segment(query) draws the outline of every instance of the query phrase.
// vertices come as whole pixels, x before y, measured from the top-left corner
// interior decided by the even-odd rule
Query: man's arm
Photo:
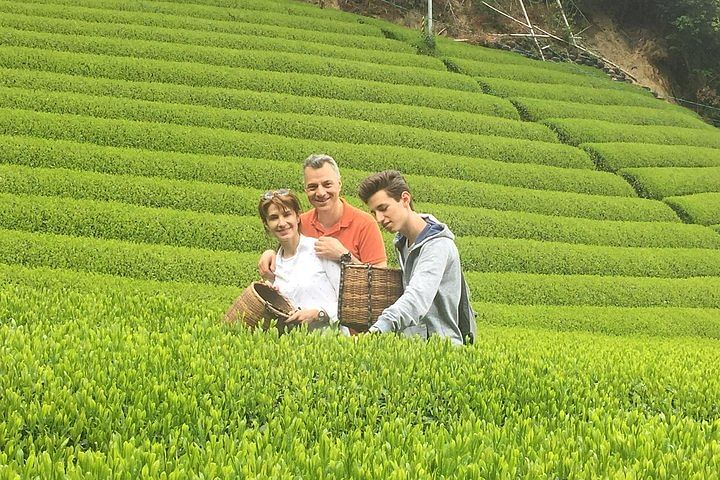
[[[271,282],[273,282],[275,278],[274,272],[276,265],[276,252],[272,250],[267,250],[262,253],[260,258],[258,262],[258,267],[259,273],[262,278]]]
[[[414,268],[412,276],[403,294],[395,303],[383,311],[375,324],[370,328],[370,332],[383,332],[400,331],[412,326],[418,325],[420,319],[427,314],[439,289],[450,254],[450,249],[438,247],[437,242],[431,242],[423,246]],[[426,249],[432,249],[431,256]]]
[[[364,263],[382,267],[387,267],[387,257],[384,240],[377,224],[372,217],[368,216],[363,228],[359,230],[359,252],[360,258],[357,263]]]

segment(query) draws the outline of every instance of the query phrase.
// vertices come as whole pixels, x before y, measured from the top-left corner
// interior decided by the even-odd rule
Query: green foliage
[[[603,334],[623,336],[639,334],[644,335],[668,337],[687,336],[707,337],[716,339],[720,338],[720,309],[699,309],[660,307],[640,308],[572,306],[525,306],[482,303],[474,305],[478,316],[478,321],[490,325],[510,327],[527,327],[547,329],[553,331],[586,331]]]
[[[624,124],[645,125],[661,125],[694,128],[703,128],[709,130],[713,128],[701,120],[689,110],[686,113],[645,107],[634,107],[622,105],[599,105],[571,102],[518,97],[511,99],[525,119],[536,122],[552,118],[581,118],[605,121]]]
[[[582,275],[550,275],[519,273],[468,272],[466,276],[472,291],[473,301],[480,302],[521,305],[613,306],[622,307],[661,307],[720,308],[720,277],[672,278],[654,278]]]
[[[662,476],[662,465],[684,477],[714,475],[704,445],[718,440],[711,420],[718,416],[717,406],[706,401],[718,392],[715,342],[696,339],[623,339],[585,334],[561,334],[486,327],[474,347],[458,350],[443,342],[423,343],[383,336],[365,338],[360,342],[319,335],[262,335],[218,325],[219,310],[168,295],[148,297],[130,292],[86,293],[4,286],[0,309],[6,321],[0,327],[4,347],[0,359],[13,372],[2,400],[4,411],[12,412],[6,426],[8,468],[29,474],[58,471],[72,477],[87,472],[109,476],[113,465],[122,465],[121,478],[148,476],[246,476],[284,478],[320,472],[333,477],[377,478],[453,476],[495,478],[505,477],[650,475]],[[636,428],[646,432],[624,456],[588,454],[587,462],[561,462],[577,451],[621,451]],[[422,363],[434,368],[387,368]],[[679,449],[662,450],[670,442]]]
[[[303,28],[292,28],[235,20],[210,20],[166,13],[140,12],[112,10],[67,5],[1,1],[0,11],[10,13],[32,16],[100,23],[116,24],[129,26],[134,25],[141,25],[154,27],[159,30],[164,29],[176,30],[183,29],[218,35],[219,39],[226,38],[223,34],[236,34],[256,37],[273,38],[319,43],[336,46],[393,52],[413,53],[412,48],[406,44],[381,37],[362,35],[352,35],[327,31],[308,30]]]
[[[275,247],[275,243],[266,234],[261,221],[257,216],[243,217],[134,206],[125,203],[78,200],[59,197],[24,196],[0,194],[0,228],[77,236],[124,240],[136,242],[203,248],[214,250],[255,251]]]
[[[516,111],[494,109],[489,109],[486,115],[407,105],[375,103],[355,100],[343,100],[236,89],[136,82],[42,72],[22,69],[0,69],[0,85],[35,90],[48,90],[56,92],[70,92],[131,99],[207,106],[238,110],[254,110],[298,113],[410,126],[434,130],[513,135],[543,138],[553,141],[555,137],[545,126],[511,121],[519,119]]]
[[[648,95],[606,88],[596,88],[568,85],[561,86],[507,79],[484,77],[476,77],[477,81],[482,85],[485,92],[504,97],[522,97],[602,105],[615,105],[638,106],[679,111],[685,111],[684,109],[656,99]]]
[[[285,38],[261,37],[254,35],[234,34],[140,25],[124,25],[52,18],[46,18],[22,15],[6,14],[0,17],[0,26],[22,30],[69,35],[79,35],[159,42],[227,48],[241,50],[258,50],[294,53],[389,65],[444,70],[443,62],[435,58],[408,53],[404,53],[329,45],[320,43],[313,39],[309,41],[302,41]]]
[[[480,94],[439,88],[389,84],[346,78],[301,73],[264,71],[198,64],[186,62],[180,70],[176,62],[118,57],[113,57],[112,61],[106,56],[16,47],[0,46],[0,66],[11,68],[23,68],[69,74],[137,81],[167,83],[205,87],[216,87],[291,94],[302,96],[366,101],[380,103],[394,103],[502,116],[514,118],[518,113],[509,101]]]
[[[406,85],[429,86],[476,92],[480,91],[479,85],[470,77],[424,68],[387,65],[379,69],[377,64],[294,53],[257,50],[246,50],[139,40],[119,39],[95,36],[53,34],[18,30],[0,27],[0,40],[5,45],[43,49],[65,52],[90,53],[108,56],[116,56],[177,62],[191,62],[206,65],[267,71],[310,74]]]
[[[455,235],[526,239],[577,244],[629,247],[669,247],[720,248],[720,237],[713,230],[697,225],[689,225],[673,222],[627,222],[595,220],[563,217],[511,211],[500,211],[489,209],[418,203],[416,209],[422,212],[430,212],[441,221],[448,224]]]
[[[305,142],[305,146],[314,145],[309,151],[327,150],[323,146],[333,139],[327,131],[336,131],[341,137],[357,144],[373,139],[367,135],[372,131],[385,135],[383,140],[401,146],[427,149],[434,152],[491,158],[509,162],[530,162],[567,167],[589,168],[592,164],[586,153],[574,147],[550,143],[499,137],[441,132],[435,132],[431,137],[426,131],[370,123],[356,124],[356,130],[344,132],[333,122],[335,128],[325,120],[305,115],[294,117],[290,114],[258,114],[255,118],[245,115],[238,121],[245,121],[255,133],[248,133],[222,128],[194,127],[150,121],[133,121],[0,108],[0,134],[33,136],[72,141],[89,141],[100,145],[220,155],[231,155],[275,158],[272,151],[296,141],[286,135],[293,135],[297,138],[313,139],[317,142]],[[118,102],[117,109],[135,112],[138,117],[154,117],[153,110],[144,110],[141,104],[129,102]],[[113,114],[102,109],[110,102],[100,102],[70,111],[81,113],[92,113],[98,115]],[[188,110],[185,115],[189,122],[193,120]],[[218,112],[219,115],[233,113],[227,110]],[[298,123],[290,122],[289,117],[302,121]],[[182,107],[178,106],[170,111],[180,111]],[[406,132],[410,138],[397,133]],[[339,123],[343,125],[350,125],[349,121]],[[534,151],[530,157],[527,151]]]
[[[633,168],[623,169],[619,171],[635,188],[642,197],[661,199],[665,197],[686,195],[709,192],[720,192],[720,167],[687,168],[681,167],[649,167],[645,168]]]
[[[715,129],[695,128],[687,128],[668,126],[653,126],[619,124],[597,120],[581,119],[550,119],[542,122],[555,130],[562,142],[577,146],[584,143],[597,143],[610,142],[687,145],[720,148],[720,132]]]
[[[668,277],[679,278],[701,276],[720,276],[720,251],[708,249],[620,247],[581,245],[520,239],[468,237],[456,239],[465,269],[486,272],[519,272],[558,275],[592,275],[615,276]]]
[[[1,229],[0,234],[0,252],[4,263],[35,267],[59,268],[101,273],[150,280],[210,283],[243,287],[259,277],[257,270],[257,253],[244,253],[159,245],[142,244],[124,241],[16,231]]]
[[[720,224],[720,193],[700,193],[691,195],[667,197],[662,200],[670,205],[679,215],[682,218],[689,222],[705,225]]]
[[[522,65],[486,62],[481,62],[453,57],[448,59],[459,67],[460,73],[473,76],[487,78],[496,78],[540,84],[548,84],[557,88],[562,88],[566,86],[573,86],[608,89],[626,91],[641,95],[649,96],[650,93],[636,86],[624,83],[613,82],[607,78],[601,78],[589,73],[582,72],[572,73],[555,71],[551,69],[543,68],[542,64],[532,65]]]
[[[580,146],[588,151],[603,169],[614,171],[624,168],[645,167],[711,167],[720,166],[720,149],[679,145],[659,145],[640,143],[585,143]]]

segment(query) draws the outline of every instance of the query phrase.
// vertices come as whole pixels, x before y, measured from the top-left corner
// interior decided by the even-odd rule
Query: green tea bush
[[[224,285],[235,285],[244,287],[259,277],[257,270],[258,252],[246,253],[209,250],[194,248],[145,244],[124,241],[16,231],[0,229],[0,251],[4,263],[35,267],[62,268],[152,280],[212,283]]]
[[[141,25],[174,30],[184,29],[219,34],[237,34],[264,37],[278,38],[346,47],[393,52],[414,53],[409,45],[382,37],[378,37],[284,27],[248,22],[233,21],[228,19],[222,20],[212,20],[189,17],[180,15],[113,10],[67,5],[1,1],[0,11],[13,14],[100,23],[127,25]]]
[[[495,48],[490,48],[469,44],[440,36],[436,37],[437,50],[442,57],[451,57],[488,63],[520,65],[544,69],[550,71],[576,74],[606,79],[607,75],[601,69],[570,63],[541,62],[533,60],[514,52],[503,51]]]
[[[139,40],[120,39],[94,36],[53,34],[12,29],[0,27],[0,41],[6,45],[44,49],[66,52],[89,53],[108,56],[116,56],[177,62],[191,62],[207,65],[254,70],[294,73],[303,73],[404,85],[429,86],[480,93],[480,87],[474,79],[464,75],[424,68],[386,65],[379,69],[377,64],[303,54],[256,50],[246,50]]]
[[[618,176],[591,170],[578,170],[527,164],[518,164],[440,154],[418,150],[393,147],[330,143],[314,144],[308,141],[287,142],[287,149],[278,148],[256,153],[267,158],[252,158],[191,154],[98,146],[91,144],[26,137],[10,137],[0,135],[0,163],[44,167],[62,167],[71,169],[214,182],[265,189],[270,175],[278,185],[295,188],[300,187],[301,162],[311,151],[331,152],[343,167],[344,191],[349,194],[356,192],[359,182],[373,171],[388,168],[398,169],[412,176],[419,175],[441,177],[434,180],[440,185],[450,178],[487,182],[483,188],[495,188],[489,183],[541,190],[548,189],[608,196],[636,196],[632,187]],[[278,160],[267,160],[268,156]]]
[[[645,167],[713,167],[720,166],[720,149],[678,145],[659,145],[640,143],[585,143],[580,146],[590,153],[601,168],[612,171],[624,168]]]
[[[37,195],[67,197],[79,199],[120,202],[155,208],[168,208],[220,214],[253,216],[257,214],[257,206],[262,190],[185,180],[173,180],[122,175],[111,175],[93,172],[86,172],[54,168],[50,169],[0,165],[0,191],[20,195]]]
[[[527,82],[516,80],[482,77],[474,77],[482,85],[485,92],[504,97],[524,97],[548,100],[565,101],[590,104],[607,105],[639,106],[660,109],[683,111],[681,108],[646,95],[618,90],[565,85],[560,88],[556,85]]]
[[[460,72],[471,76],[487,78],[496,78],[540,84],[551,84],[558,88],[563,88],[567,86],[575,86],[626,91],[636,94],[650,96],[650,93],[643,90],[636,86],[624,83],[613,82],[608,78],[602,78],[591,74],[559,72],[544,68],[542,64],[532,65],[518,65],[510,63],[502,63],[482,62],[458,58],[449,58],[448,60],[458,67]]]
[[[201,20],[231,20],[237,22],[272,25],[318,31],[326,31],[349,34],[373,36],[383,36],[379,29],[350,20],[348,16],[335,13],[335,18],[326,18],[314,20],[293,14],[281,13],[267,9],[222,8],[189,4],[183,5],[172,2],[157,2],[149,4],[139,3],[135,4],[114,0],[59,0],[52,3],[72,7],[82,7],[103,9],[111,11],[130,12],[137,14],[167,14],[181,16]]]
[[[621,142],[626,143],[672,144],[702,146],[715,148],[720,147],[720,132],[703,128],[687,128],[667,126],[653,126],[619,124],[597,120],[581,119],[551,119],[542,122],[555,130],[563,142],[576,146],[585,143]]]
[[[7,229],[88,237],[124,240],[136,242],[203,248],[212,250],[257,251],[275,246],[266,233],[258,216],[243,217],[143,207],[115,202],[104,202],[53,197],[0,194],[0,227]]]
[[[42,91],[39,95],[35,90],[0,87],[0,107],[95,116],[101,117],[171,123],[229,129],[250,132],[269,133],[291,137],[329,139],[353,143],[375,143],[432,148],[422,144],[432,141],[449,143],[452,139],[464,144],[471,143],[476,137],[464,132],[449,132],[429,131],[425,128],[399,126],[337,117],[329,125],[325,115],[319,113],[303,114],[248,110],[238,111],[234,109],[128,99],[71,93]],[[540,141],[548,143],[558,143],[555,135],[545,126],[492,117],[479,118],[471,114],[466,114],[474,119],[473,125],[478,129],[472,134],[478,134]],[[416,122],[426,125],[432,121],[416,117]],[[584,151],[578,157],[585,157],[588,168],[592,164]],[[461,138],[454,138],[458,134],[463,134]]]
[[[518,97],[511,99],[525,120],[540,121],[552,118],[581,118],[606,121],[616,123],[640,125],[658,125],[696,128],[713,129],[710,125],[705,123],[689,110],[685,114],[678,112],[645,107],[637,107],[621,105],[598,105],[565,101],[548,100]]]
[[[272,151],[297,140],[285,136],[293,134],[296,138],[315,139],[318,146],[331,139],[323,125],[329,126],[327,121],[308,116],[294,117],[303,122],[296,124],[288,121],[280,126],[273,122],[290,113],[263,117],[274,121],[268,124],[262,122],[263,115],[256,118],[256,128],[279,132],[285,128],[282,135],[274,135],[267,133],[248,133],[225,129],[202,127],[191,127],[173,124],[109,119],[66,114],[54,114],[24,110],[0,108],[0,134],[36,136],[55,139],[91,142],[102,145],[222,155],[236,155],[256,157],[272,157]],[[484,157],[510,162],[532,162],[558,166],[588,168],[591,163],[586,153],[576,148],[557,144],[499,137],[436,132],[431,139],[420,129],[376,125],[375,131],[386,133],[386,141],[396,141],[404,146],[429,149],[434,152]],[[361,144],[365,140],[372,140],[367,129],[365,135],[359,127],[354,133],[353,143]],[[393,140],[392,134],[403,128],[407,128],[406,132],[416,134],[412,139],[414,143],[399,135]],[[103,102],[97,105],[91,105],[83,112],[103,115]],[[141,109],[137,109],[138,115],[142,115]],[[372,124],[361,124],[369,128]],[[321,148],[314,148],[309,151],[316,151]]]
[[[518,239],[471,237],[463,237],[456,239],[465,269],[486,272],[518,272],[559,275],[582,275],[664,277],[678,278],[704,276],[720,276],[720,251],[713,249],[618,247],[574,244]]]
[[[407,105],[373,103],[362,101],[300,96],[288,94],[212,87],[198,87],[170,84],[160,84],[148,82],[136,82],[42,72],[20,69],[0,69],[0,85],[35,90],[49,90],[57,92],[69,92],[152,101],[206,106],[237,110],[254,110],[296,113],[410,126],[435,130],[471,133],[493,133],[510,135],[543,137],[551,141],[557,138],[545,126],[525,123],[521,126],[514,119],[492,116]]]
[[[631,335],[644,335],[665,337],[692,336],[720,339],[720,309],[699,309],[663,307],[630,308],[622,307],[564,306],[544,306],[503,305],[482,303],[474,305],[478,316],[478,322],[496,326],[540,328],[555,331],[585,331],[610,335],[626,336]]]
[[[3,452],[5,469],[26,476],[48,477],[54,472],[77,478],[89,471],[98,476],[139,477],[306,477],[318,472],[331,477],[378,478],[428,478],[459,475],[469,478],[611,476],[676,473],[680,476],[712,478],[714,466],[708,460],[707,444],[716,442],[717,406],[706,401],[719,390],[714,340],[617,338],[583,333],[558,333],[487,327],[473,348],[453,349],[446,341],[425,343],[388,336],[366,337],[357,342],[332,336],[292,334],[281,337],[219,326],[218,310],[166,295],[148,297],[130,292],[92,294],[4,286],[0,309],[3,318],[13,320],[0,326],[3,343],[0,360],[11,371],[1,405],[10,413],[4,432],[11,439]],[[428,369],[387,369],[387,365],[433,365]],[[622,450],[637,429],[647,433],[636,438],[634,449]],[[562,462],[579,451],[582,462]],[[665,444],[678,445],[678,449],[662,450]]]
[[[646,168],[635,168],[623,169],[619,171],[635,188],[642,197],[661,199],[665,197],[686,195],[709,192],[720,192],[720,167],[704,167],[700,168],[684,167],[650,167]]]
[[[255,216],[259,195],[265,189],[286,187],[302,189],[299,168],[291,163],[244,159],[214,173],[208,170],[216,164],[205,164],[202,160],[183,169],[174,169],[175,164],[163,165],[165,159],[157,158],[157,166],[143,171],[136,169],[146,159],[152,162],[153,156],[149,154],[133,159],[136,163],[123,164],[118,158],[114,163],[90,168],[115,173],[111,175],[100,173],[69,170],[57,167],[65,166],[75,168],[82,165],[60,160],[54,168],[26,167],[22,165],[0,165],[0,191],[22,195],[47,195],[106,201],[115,201],[151,207],[213,212],[212,213]],[[523,209],[553,215],[644,221],[651,220],[680,222],[674,212],[664,203],[650,200],[571,194],[499,186],[413,175],[408,175],[406,179],[416,188],[418,201],[450,204],[460,206],[471,204],[499,210]],[[353,195],[360,181],[370,173],[343,168],[344,191]],[[142,177],[120,173],[135,173],[141,175],[165,175],[186,180]],[[209,183],[227,173],[227,183],[241,185],[245,187]],[[20,159],[33,165],[37,164],[30,150],[28,156]],[[188,155],[174,159],[178,162],[199,160]],[[192,178],[205,179],[206,182],[191,180]],[[220,157],[215,162],[222,162],[225,157]],[[447,196],[447,191],[454,191],[452,196]],[[64,150],[57,150],[58,157]],[[199,172],[195,178],[192,172]],[[112,155],[112,150],[104,154]],[[132,155],[132,151],[122,153]]]
[[[654,278],[582,275],[551,275],[520,273],[467,272],[466,276],[472,292],[472,301],[504,304],[588,306],[647,307],[661,307],[720,308],[720,277],[672,278]]]
[[[703,225],[711,225],[720,223],[720,193],[701,193],[691,195],[667,197],[662,200],[671,206],[678,214],[681,218],[690,223],[695,223]]]
[[[287,72],[275,72],[205,65],[186,62],[179,68],[180,63],[155,60],[114,57],[17,47],[5,47],[0,45],[0,66],[96,77],[208,87],[216,87],[291,94],[295,95],[350,100],[362,100],[370,102],[421,106],[515,118],[518,113],[509,101],[488,95],[438,88],[388,84],[354,79]]]
[[[624,222],[581,219],[512,211],[501,211],[489,209],[433,204],[417,203],[416,210],[424,212],[430,212],[441,221],[448,224],[455,235],[510,238],[578,244],[626,247],[659,247],[720,248],[720,237],[712,230],[698,225],[664,222]]]
[[[415,54],[328,45],[311,41],[303,41],[284,38],[262,37],[254,35],[247,35],[150,26],[95,22],[10,14],[5,14],[0,19],[0,26],[14,29],[57,34],[93,36],[203,46],[228,48],[238,50],[255,50],[272,51],[310,55],[396,66],[405,66],[445,71],[445,65],[437,58]]]

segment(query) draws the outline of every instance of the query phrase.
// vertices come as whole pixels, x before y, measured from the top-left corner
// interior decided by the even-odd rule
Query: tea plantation
[[[121,0],[0,0],[0,478],[300,478],[424,479],[429,478],[650,478],[713,479],[720,475],[720,134],[692,112],[659,100],[639,87],[618,83],[585,66],[536,62],[513,54],[438,39],[434,55],[418,54],[419,33],[377,20],[288,0],[125,1]],[[386,168],[402,169],[414,190],[418,209],[434,213],[455,231],[478,319],[478,340],[465,348],[389,336],[346,338],[300,332],[282,336],[222,325],[219,318],[256,274],[257,255],[271,244],[255,212],[263,190],[286,187],[301,189],[301,161],[313,152],[331,153],[341,165],[344,195],[357,206],[356,187],[367,174]]]

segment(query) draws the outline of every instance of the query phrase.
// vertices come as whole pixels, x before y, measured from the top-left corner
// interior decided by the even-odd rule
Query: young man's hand
[[[340,241],[333,237],[323,236],[318,239],[315,246],[315,251],[318,257],[325,258],[333,261],[340,262],[341,256],[349,251]]]
[[[272,250],[265,250],[262,254],[259,260],[258,265],[258,269],[260,274],[263,279],[273,282],[275,278],[274,272],[276,267],[275,260],[276,262],[276,252]]]

